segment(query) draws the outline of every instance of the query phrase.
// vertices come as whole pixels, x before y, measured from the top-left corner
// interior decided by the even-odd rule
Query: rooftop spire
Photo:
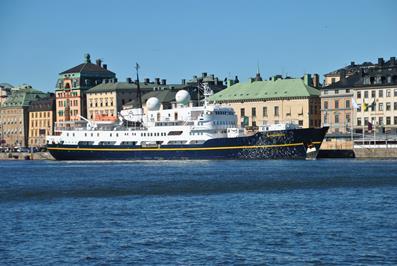
[[[257,64],[257,71],[255,79],[255,81],[262,81],[261,74],[260,76],[259,62]]]
[[[91,63],[90,56],[90,55],[91,54],[87,53],[84,55],[85,63]]]

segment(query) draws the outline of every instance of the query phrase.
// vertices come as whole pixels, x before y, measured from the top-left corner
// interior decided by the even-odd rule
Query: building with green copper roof
[[[284,79],[279,76],[274,77],[270,80],[261,80],[260,76],[258,73],[256,79],[251,79],[247,82],[234,84],[229,86],[225,89],[211,96],[209,101],[222,104],[226,104],[234,108],[237,115],[243,126],[254,127],[261,125],[291,122],[296,123],[303,127],[318,127],[321,125],[320,118],[320,91],[311,86],[311,75],[307,74],[303,79],[299,78],[290,78]]]
[[[250,81],[243,83],[237,83],[217,93],[210,97],[210,100],[217,102],[246,101],[268,100],[272,100],[284,98],[298,98],[317,97],[321,94],[319,90],[305,84],[303,79],[275,79],[277,80],[263,81]]]
[[[28,108],[32,102],[39,100],[48,96],[49,95],[45,93],[34,89],[28,85],[24,85],[12,89],[10,94],[7,99],[0,108],[0,116],[1,126],[0,130],[1,138],[6,143],[2,143],[11,146],[28,146],[28,133],[29,121]]]

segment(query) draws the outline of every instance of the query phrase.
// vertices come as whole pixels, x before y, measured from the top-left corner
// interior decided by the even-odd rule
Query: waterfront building
[[[213,95],[210,99],[215,102],[231,106],[235,111],[242,126],[244,126],[248,129],[254,129],[258,126],[263,125],[285,123],[290,122],[298,124],[304,128],[311,127],[320,127],[320,90],[310,86],[313,82],[310,74],[306,74],[303,79],[298,78],[292,79],[293,78],[284,79],[278,75],[273,77],[269,80],[262,80],[258,72],[255,78],[251,78],[248,82],[233,84],[229,81],[229,87]]]
[[[192,89],[196,88],[200,85],[198,84],[206,83],[210,87],[213,92],[218,92],[222,90],[226,87],[221,79],[213,74],[209,74],[206,72],[202,72],[201,76],[195,75],[190,80],[182,79],[181,85],[187,85],[188,88]],[[236,75],[236,79],[238,83],[238,79]]]
[[[371,68],[374,64],[370,62],[365,62],[361,64],[357,64],[353,61],[348,65],[346,66],[328,73],[324,75],[324,79],[323,86],[325,87],[337,82],[340,80],[342,75],[345,78],[349,77],[356,73],[360,72],[363,69]]]
[[[127,78],[126,82],[114,82],[111,80],[105,80],[100,84],[92,88],[87,91],[87,115],[90,120],[113,120],[117,119],[117,114],[129,103],[131,104],[136,99],[137,93],[137,83],[130,78]],[[165,79],[156,78],[151,82],[149,78],[145,78],[144,81],[139,83],[142,95],[149,92],[156,91],[162,91],[186,87],[179,84],[167,84]]]
[[[56,98],[56,121],[59,122],[76,121],[81,120],[80,116],[87,117],[86,93],[89,89],[103,82],[103,80],[112,80],[112,82],[117,82],[116,75],[107,69],[107,65],[102,63],[100,59],[96,59],[96,64],[91,63],[90,54],[85,54],[85,62],[60,73],[55,90]]]
[[[339,134],[341,135],[346,134],[349,138],[352,126],[354,129],[354,133],[388,133],[397,134],[397,65],[394,57],[387,61],[380,57],[377,64],[367,64],[371,66],[362,68],[355,73],[347,77],[342,71],[338,81],[328,86],[324,87],[321,91],[321,102],[322,106],[321,110],[322,124],[330,126],[329,133]],[[353,108],[356,103],[358,108]]]
[[[11,89],[14,87],[10,84],[6,83],[0,83],[0,106],[6,101],[7,97],[11,94]]]
[[[137,93],[137,83],[130,78],[126,78],[126,82],[114,82],[111,78],[110,80],[104,79],[102,83],[92,88],[87,91],[87,117],[92,120],[113,120],[117,119],[117,114],[123,109],[136,107],[137,103],[136,99]],[[145,78],[139,83],[142,95],[143,106],[149,97],[156,97],[160,99],[161,103],[161,108],[167,109],[171,108],[176,92],[183,89],[190,93],[193,105],[199,105],[203,95],[199,88],[201,83],[207,83],[215,93],[225,88],[222,81],[213,74],[209,75],[205,71],[200,77],[195,76],[190,80],[182,79],[180,84],[168,84],[166,79],[155,78],[152,80]]]
[[[47,136],[54,134],[55,110],[55,95],[51,93],[46,98],[40,99],[31,103],[28,109],[29,117],[29,127],[28,142],[30,147],[41,147],[46,144],[45,140]]]
[[[29,119],[28,108],[30,104],[34,101],[38,100],[47,96],[47,94],[40,91],[34,89],[28,85],[22,85],[22,86],[12,89],[11,93],[7,99],[0,108],[0,112],[1,130],[2,138],[5,142],[5,145],[13,147],[18,146],[24,147],[28,145],[28,137]]]

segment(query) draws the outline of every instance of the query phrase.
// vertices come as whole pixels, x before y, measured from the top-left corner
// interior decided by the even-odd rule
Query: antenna
[[[136,68],[137,82],[137,93],[136,97],[137,95],[138,104],[138,108],[142,108],[142,99],[141,92],[140,88],[139,75],[138,71],[140,67],[138,63],[136,63],[135,70]]]

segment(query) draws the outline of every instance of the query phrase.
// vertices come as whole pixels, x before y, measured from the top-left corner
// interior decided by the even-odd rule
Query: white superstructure
[[[57,126],[57,135],[47,137],[47,143],[69,145],[90,145],[101,146],[140,145],[143,147],[150,147],[168,145],[188,145],[201,144],[209,139],[241,136],[244,132],[237,125],[237,118],[232,108],[215,104],[209,104],[207,98],[211,93],[209,89],[204,87],[204,105],[196,107],[189,106],[190,96],[188,92],[184,90],[179,91],[176,95],[176,106],[171,109],[160,110],[160,101],[154,97],[148,99],[146,103],[147,111],[145,114],[141,108],[122,110],[119,115],[119,121],[113,122],[96,122],[85,119],[79,122],[81,127],[72,126],[65,124]]]

